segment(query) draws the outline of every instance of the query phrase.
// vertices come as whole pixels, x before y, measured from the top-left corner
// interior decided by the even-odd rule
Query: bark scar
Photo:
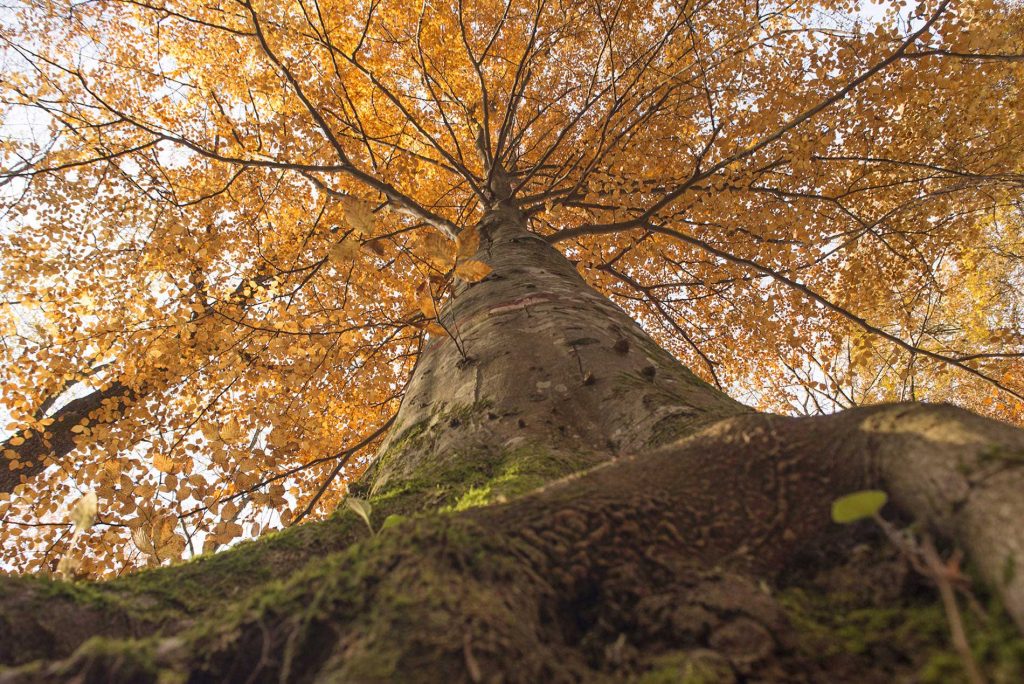
[[[505,303],[499,304],[489,309],[487,313],[490,316],[505,314],[522,310],[526,310],[528,306],[555,300],[559,299],[551,294],[539,294],[529,295]]]

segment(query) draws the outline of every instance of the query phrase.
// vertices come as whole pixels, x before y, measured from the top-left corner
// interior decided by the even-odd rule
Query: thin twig
[[[950,580],[950,570],[938,555],[930,536],[925,535],[921,548],[922,555],[930,571],[929,576],[936,582],[944,607],[951,634],[952,644],[962,659],[964,668],[968,678],[972,684],[986,684],[986,680],[980,670],[971,650],[966,635],[952,584]]]
[[[331,483],[353,456],[385,433],[392,425],[398,413],[396,413],[371,434],[353,446],[338,452],[330,457],[340,459],[325,481],[321,485],[316,493],[302,512],[291,522],[289,526],[294,526],[310,514]]]

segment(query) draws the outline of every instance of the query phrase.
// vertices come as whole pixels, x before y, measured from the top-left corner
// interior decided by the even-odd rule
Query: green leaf
[[[387,516],[383,523],[382,522],[381,530],[383,530],[398,524],[408,519],[404,515],[392,514]]]
[[[370,530],[371,534],[375,533],[371,523],[370,517],[372,510],[371,504],[367,501],[356,497],[348,496],[345,500],[346,505],[361,518],[362,518]]]
[[[876,490],[863,490],[838,498],[832,502],[831,515],[833,521],[840,524],[848,524],[874,515],[884,506],[888,499],[887,495],[884,491]]]

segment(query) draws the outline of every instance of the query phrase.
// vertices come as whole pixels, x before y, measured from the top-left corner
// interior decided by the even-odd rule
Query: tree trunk
[[[114,421],[123,414],[123,408],[135,399],[136,392],[117,381],[102,389],[97,389],[69,401],[50,415],[52,421],[41,434],[38,430],[19,430],[0,444],[0,451],[8,462],[13,462],[16,467],[0,467],[0,492],[10,492],[22,482],[41,473],[51,464],[57,462],[76,448],[76,434],[71,430],[87,418],[94,424]],[[37,418],[46,417],[44,410]]]
[[[435,485],[440,470],[482,467],[482,461],[499,466],[510,450],[542,450],[547,456],[537,466],[545,472],[560,466],[568,472],[626,453],[632,453],[672,440],[722,418],[750,411],[701,380],[655,343],[628,315],[588,286],[565,256],[525,229],[525,220],[515,207],[508,203],[499,205],[478,224],[481,245],[475,257],[494,269],[481,283],[459,285],[439,318],[450,335],[432,341],[422,354],[393,427],[377,461],[372,477],[374,494],[423,478]]]
[[[986,622],[969,610],[963,612],[985,670],[998,681],[1018,681],[1024,654],[1024,574],[1015,570],[1024,553],[1024,432],[948,406],[903,405],[866,408],[827,417],[796,419],[754,413],[703,382],[650,340],[627,315],[587,286],[564,256],[527,231],[516,207],[504,202],[482,220],[479,258],[494,268],[486,280],[459,286],[440,317],[451,335],[432,340],[422,354],[391,432],[373,467],[356,488],[373,502],[372,533],[348,511],[193,562],[103,584],[70,584],[30,578],[7,578],[0,586],[0,656],[11,665],[0,681],[408,681],[885,682],[927,675],[949,682],[963,676],[962,659],[948,644],[941,605],[932,587],[908,570],[904,552],[897,551],[870,521],[842,528],[830,522],[830,505],[837,496],[873,486],[887,490],[893,503],[882,514],[898,526],[909,522],[965,548],[974,570],[1017,625],[996,609]]]

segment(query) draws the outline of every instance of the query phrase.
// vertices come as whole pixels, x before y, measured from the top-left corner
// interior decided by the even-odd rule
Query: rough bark
[[[893,498],[883,515],[901,525],[909,522],[966,548],[978,574],[1016,622],[1016,629],[996,612],[979,634],[999,647],[983,663],[998,681],[1018,681],[1024,657],[1024,575],[1016,571],[1024,551],[1024,431],[950,407],[908,404],[860,409],[828,417],[796,419],[753,413],[702,382],[649,340],[622,312],[587,288],[564,257],[525,231],[514,207],[500,206],[481,224],[481,252],[495,272],[481,283],[461,286],[442,318],[454,337],[434,340],[425,351],[377,465],[361,486],[372,500],[374,536],[349,512],[186,564],[103,584],[74,584],[10,577],[0,583],[0,661],[10,664],[0,681],[424,681],[867,682],[910,681],[929,663],[951,682],[960,674],[945,642],[942,612],[933,591],[913,575],[869,523],[842,528],[830,522],[829,507],[837,496],[868,487],[883,488]],[[866,633],[851,644],[851,624]]]

